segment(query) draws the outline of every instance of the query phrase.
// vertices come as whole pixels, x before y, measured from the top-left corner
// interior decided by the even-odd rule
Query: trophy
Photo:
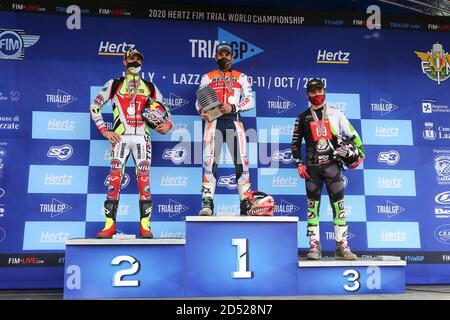
[[[202,112],[206,112],[209,122],[218,118],[222,115],[220,108],[223,104],[219,100],[217,94],[213,88],[208,85],[200,89],[196,92],[197,98],[200,108]]]

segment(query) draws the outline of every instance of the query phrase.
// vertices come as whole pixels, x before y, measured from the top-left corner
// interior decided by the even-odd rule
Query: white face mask
[[[142,66],[139,62],[135,61],[134,62],[128,63],[127,64],[127,68],[128,72],[129,72],[133,74],[137,74],[141,71],[142,67]]]
[[[141,67],[137,67],[139,68],[132,68],[128,69],[129,72],[133,74],[137,74],[140,73],[141,69]]]

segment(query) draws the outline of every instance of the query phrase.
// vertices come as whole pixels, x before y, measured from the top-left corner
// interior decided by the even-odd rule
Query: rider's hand
[[[227,103],[226,103],[224,104],[223,104],[221,108],[220,107],[220,111],[224,114],[227,114],[232,112],[232,105],[231,105]]]
[[[309,180],[311,179],[309,174],[308,174],[306,166],[302,163],[298,165],[298,172],[300,177],[304,179]]]
[[[166,123],[162,123],[158,125],[155,128],[156,131],[161,134],[165,134],[170,130],[170,126]]]
[[[209,122],[209,120],[206,112],[201,111],[200,116],[201,114],[202,119],[208,122]]]
[[[103,134],[104,137],[109,140],[111,144],[119,143],[121,139],[119,135],[114,132],[110,131],[105,131]]]

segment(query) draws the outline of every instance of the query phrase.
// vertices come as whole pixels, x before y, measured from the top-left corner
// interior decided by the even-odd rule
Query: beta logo
[[[9,60],[24,60],[24,48],[27,48],[33,45],[39,40],[40,36],[36,35],[26,35],[24,30],[14,30],[0,29],[0,59]]]
[[[381,163],[385,163],[391,166],[393,166],[397,164],[399,162],[400,158],[400,154],[395,150],[391,150],[386,152],[381,152],[379,153],[377,161]]]
[[[446,225],[442,225],[435,229],[434,234],[435,239],[440,242],[446,244],[450,244],[450,225],[448,224]]]
[[[272,160],[275,161],[281,162],[284,164],[289,164],[293,162],[294,160],[291,149],[287,149],[283,150],[275,150],[272,156]]]
[[[220,176],[220,178],[218,180],[218,185],[222,187],[225,187],[231,190],[237,188],[237,184],[235,175],[231,174],[233,175],[225,176]]]
[[[73,152],[73,148],[72,146],[68,144],[63,144],[65,145],[57,146],[51,146],[48,151],[47,153],[47,157],[52,158],[56,158],[59,160],[63,161],[67,160],[72,156]]]

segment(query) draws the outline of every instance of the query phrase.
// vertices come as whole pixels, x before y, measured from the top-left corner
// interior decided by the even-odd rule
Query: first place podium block
[[[136,298],[159,297],[183,297],[184,251],[185,240],[177,239],[73,239],[66,242],[64,293],[64,299],[109,298]]]
[[[186,242],[185,297],[237,296],[295,296],[298,292],[297,248],[297,217],[263,217],[247,216],[243,217],[223,216],[197,217],[186,217]]]

